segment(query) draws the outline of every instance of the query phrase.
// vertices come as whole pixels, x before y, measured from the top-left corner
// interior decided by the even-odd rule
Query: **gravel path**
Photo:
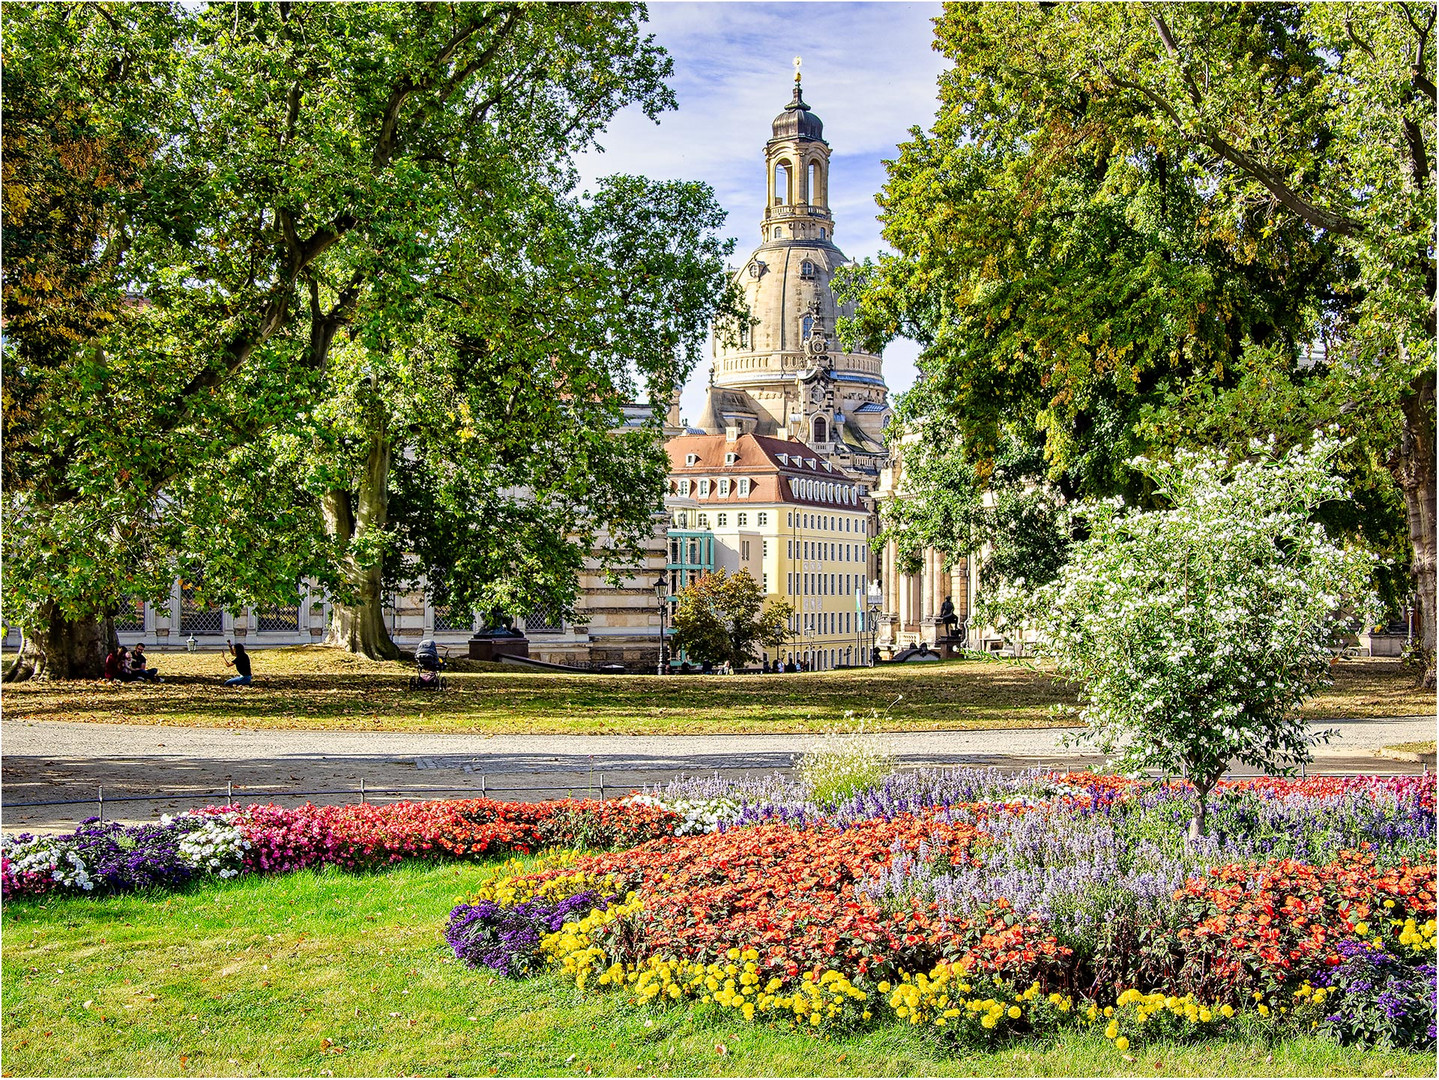
[[[14,804],[64,799],[94,799],[97,787],[105,789],[107,818],[146,820],[232,786],[238,798],[267,799],[285,792],[358,792],[362,780],[371,796],[389,789],[427,789],[434,794],[513,792],[513,798],[554,798],[596,791],[602,777],[606,794],[663,781],[679,773],[765,773],[787,767],[808,741],[800,735],[546,736],[373,733],[187,728],[60,722],[0,722],[0,794],[4,828],[68,828],[96,811],[96,805],[21,807]],[[1102,766],[1103,757],[1061,747],[1065,729],[1008,729],[977,731],[894,733],[886,736],[892,753],[904,764],[967,764],[1019,768],[1037,765]],[[1432,716],[1322,722],[1312,727],[1337,729],[1339,737],[1316,749],[1315,772],[1420,772],[1421,765],[1377,759],[1374,754],[1381,746],[1435,737]],[[188,795],[125,803],[111,800],[160,792]],[[343,793],[315,800],[344,801]]]

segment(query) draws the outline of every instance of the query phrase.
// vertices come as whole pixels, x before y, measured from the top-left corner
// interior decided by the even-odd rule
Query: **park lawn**
[[[159,653],[150,658],[167,680],[163,685],[30,682],[5,687],[6,719],[170,724],[183,726],[498,733],[690,734],[807,732],[819,730],[851,711],[862,718],[878,711],[887,730],[949,730],[994,727],[1049,727],[1069,722],[1053,715],[1052,706],[1074,703],[1073,693],[1042,666],[1026,660],[967,660],[800,674],[749,676],[641,676],[549,674],[465,661],[449,676],[450,690],[440,694],[407,691],[409,665],[372,661],[327,648],[306,647],[254,652],[255,684],[247,688],[225,688],[220,654]],[[1303,712],[1312,719],[1432,714],[1434,696],[1413,689],[1413,676],[1391,660],[1349,660],[1335,667],[1335,686],[1313,699]]]
[[[0,1019],[4,1075],[658,1075],[1272,1075],[1433,1076],[1433,1054],[1367,1051],[1316,1038],[1269,1040],[1261,1030],[1191,1045],[1149,1044],[1122,1055],[1096,1033],[1016,1042],[956,1056],[925,1035],[894,1024],[862,1034],[817,1035],[688,1011],[629,1005],[615,995],[586,994],[545,975],[516,983],[459,965],[442,938],[447,913],[459,897],[493,872],[493,866],[410,863],[379,873],[308,872],[207,883],[179,893],[9,901],[3,911],[3,1015]]]

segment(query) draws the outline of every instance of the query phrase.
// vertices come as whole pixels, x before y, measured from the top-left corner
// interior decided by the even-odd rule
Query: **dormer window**
[[[730,480],[727,478],[721,478],[718,482],[718,495],[724,498],[730,494]]]
[[[740,478],[737,483],[738,489],[738,494],[742,497],[748,497],[751,490],[751,479],[747,478]]]
[[[787,465],[789,464],[789,456],[784,453],[778,453],[776,456],[782,464]]]
[[[725,463],[727,466],[734,465],[737,461],[737,454],[732,452],[725,454]]]
[[[698,481],[698,496],[704,498],[710,495],[710,479],[702,479]]]
[[[681,479],[678,483],[678,495],[686,497],[690,495],[691,487],[691,481],[687,479]]]
[[[685,463],[687,467],[692,467],[698,464],[699,459],[697,454],[686,454]]]

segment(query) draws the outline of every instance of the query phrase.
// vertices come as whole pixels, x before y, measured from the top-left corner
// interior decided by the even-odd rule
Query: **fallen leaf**
[[[716,1044],[715,1048],[718,1055],[723,1056],[728,1055],[727,1047],[723,1044]]]

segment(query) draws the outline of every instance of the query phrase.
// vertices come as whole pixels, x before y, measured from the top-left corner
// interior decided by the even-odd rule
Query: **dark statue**
[[[475,633],[476,638],[524,637],[524,633],[514,627],[514,618],[497,608],[493,608],[488,614],[486,621],[486,625]]]
[[[951,597],[945,596],[939,613],[940,621],[944,624],[946,637],[958,637],[959,620],[955,612]]]

